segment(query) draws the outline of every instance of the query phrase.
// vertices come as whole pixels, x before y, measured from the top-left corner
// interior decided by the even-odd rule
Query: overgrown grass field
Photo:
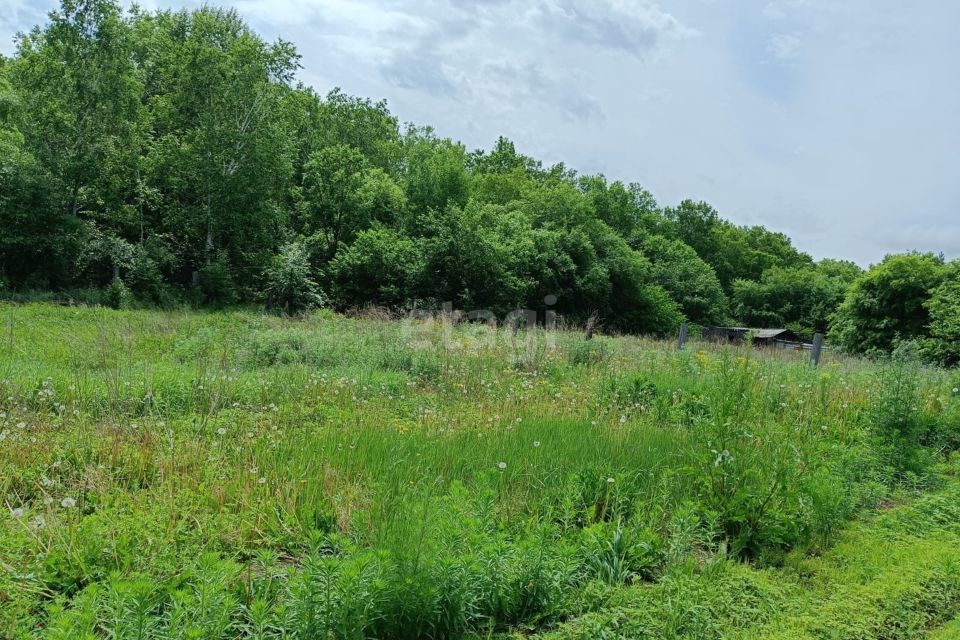
[[[299,322],[251,313],[190,313],[1,305],[0,379],[0,638],[454,638],[544,634],[554,638],[887,638],[957,637],[948,624],[960,608],[960,467],[951,453],[960,443],[960,378],[948,372],[920,366],[906,353],[881,364],[827,354],[818,369],[803,354],[692,344],[679,353],[673,344],[626,337],[584,339],[580,332],[502,329],[429,320],[403,321],[318,314]]]

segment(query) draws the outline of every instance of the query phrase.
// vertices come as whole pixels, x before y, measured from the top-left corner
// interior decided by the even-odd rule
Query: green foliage
[[[927,305],[933,290],[942,284],[946,276],[943,260],[931,254],[911,253],[902,255],[889,256],[853,283],[834,319],[833,339],[848,350],[859,353],[890,352],[900,340],[911,340],[926,337],[930,321],[930,312]]]
[[[105,301],[108,306],[114,309],[120,309],[127,308],[130,304],[132,296],[128,288],[120,278],[115,278],[107,287],[105,291]]]
[[[162,304],[168,301],[170,297],[163,273],[163,266],[170,268],[174,263],[175,258],[159,240],[155,239],[136,245],[133,250],[123,279],[133,294],[139,299],[149,303]]]
[[[333,257],[341,242],[349,242],[358,230],[369,224],[360,205],[359,191],[364,182],[365,160],[362,154],[352,147],[340,145],[322,149],[312,154],[304,168],[303,183],[304,201],[302,205],[303,230],[306,235],[321,233],[326,241],[326,258]]]
[[[509,270],[510,258],[503,240],[496,232],[494,222],[498,208],[471,203],[465,208],[450,206],[443,210],[431,211],[420,218],[418,223],[422,236],[423,273],[430,275],[421,282],[421,295],[438,303],[453,302],[456,308],[471,310],[487,307],[502,312],[513,307],[525,297],[521,281]]]
[[[869,423],[879,441],[879,449],[883,461],[894,474],[901,476],[908,474],[922,474],[929,464],[928,453],[921,445],[931,426],[921,410],[920,380],[914,345],[910,343],[903,343],[891,360],[878,374],[873,404],[869,416]]]
[[[286,245],[274,259],[273,264],[266,274],[265,290],[268,308],[277,309],[288,315],[295,315],[323,305],[324,299],[317,283],[311,278],[311,269],[308,252],[302,244],[294,242]]]
[[[930,316],[929,331],[930,337],[925,341],[924,350],[928,358],[944,366],[957,366],[960,362],[960,260],[950,264],[949,272],[942,284],[933,290],[926,304]]]
[[[0,119],[0,230],[0,275],[9,282],[28,287],[57,287],[69,282],[69,274],[78,254],[82,225],[68,216],[56,205],[54,192],[50,188],[50,178],[33,155],[24,148],[24,138],[16,129],[5,127]]]
[[[787,548],[809,542],[812,528],[807,507],[813,498],[814,487],[808,484],[808,479],[816,475],[824,460],[808,425],[786,423],[754,403],[752,361],[742,358],[735,359],[725,354],[711,378],[711,388],[707,398],[707,415],[696,421],[694,480],[700,484],[706,512],[715,518],[735,554],[757,555],[763,549]]]
[[[421,247],[407,236],[389,228],[376,228],[361,232],[350,246],[336,256],[329,268],[332,284],[332,295],[340,307],[361,306],[369,303],[391,307],[401,307],[416,299],[420,284],[424,280],[424,260]]]
[[[815,332],[826,333],[830,326],[831,318],[842,302],[850,285],[861,271],[854,265],[839,265],[835,260],[816,265],[789,268],[773,267],[764,272],[759,282],[747,280],[736,280],[733,284],[733,314],[747,327],[790,327],[810,340]]]
[[[199,271],[200,281],[200,289],[205,303],[215,307],[223,307],[234,303],[238,298],[238,293],[228,258],[226,252],[219,252],[214,259],[207,264]]]
[[[662,286],[679,305],[681,310],[689,321],[702,325],[719,325],[724,323],[728,313],[726,296],[712,268],[698,256],[693,248],[678,240],[670,240],[661,236],[651,236],[643,243],[643,252],[651,260],[653,281]]]
[[[450,205],[462,207],[466,204],[469,186],[468,175],[466,171],[467,157],[463,146],[450,140],[436,137],[430,128],[419,129],[410,127],[404,139],[404,150],[406,169],[406,185],[407,197],[414,210],[425,213],[431,210],[444,212]]]

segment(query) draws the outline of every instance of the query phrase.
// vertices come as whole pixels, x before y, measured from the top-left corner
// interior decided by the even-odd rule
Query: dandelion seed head
[[[221,427],[216,430],[217,435],[222,436],[226,434],[226,429],[222,427]]]
[[[25,511],[23,507],[18,507],[11,510],[11,516],[14,518],[20,518],[24,515]]]
[[[76,506],[76,500],[71,497],[64,497],[60,503],[61,507],[66,508],[72,508]]]
[[[502,461],[498,463],[498,467],[501,472],[505,471],[507,467],[507,463]]]

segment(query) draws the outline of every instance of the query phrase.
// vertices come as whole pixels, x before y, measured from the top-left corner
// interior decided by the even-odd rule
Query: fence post
[[[685,346],[688,336],[688,326],[685,322],[680,325],[679,337],[677,346],[678,350],[683,350]]]
[[[591,341],[593,337],[594,333],[595,326],[598,320],[597,312],[593,312],[588,319],[586,324],[585,333],[585,341]]]
[[[814,337],[811,353],[811,364],[818,367],[824,342],[824,334],[820,333],[816,333]]]

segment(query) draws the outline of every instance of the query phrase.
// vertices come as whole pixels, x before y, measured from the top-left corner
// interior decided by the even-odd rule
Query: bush
[[[238,293],[235,282],[230,270],[227,254],[222,251],[217,254],[216,259],[210,262],[200,270],[200,288],[204,302],[215,307],[229,306],[238,300]]]
[[[883,462],[891,471],[895,478],[903,478],[907,474],[919,474],[925,471],[930,461],[929,452],[923,449],[922,440],[932,428],[920,411],[919,366],[916,359],[916,350],[909,348],[912,343],[904,343],[886,366],[878,373],[875,388],[875,395],[869,415],[869,425],[876,439]]]
[[[116,309],[128,308],[132,300],[132,296],[128,288],[120,278],[114,278],[104,291],[104,301],[107,306]]]
[[[733,357],[725,351],[709,384],[707,415],[695,421],[693,427],[692,454],[698,463],[692,468],[692,480],[699,485],[701,503],[728,541],[732,554],[752,557],[775,548],[787,548],[807,541],[813,533],[810,514],[811,491],[820,488],[809,483],[826,464],[825,457],[816,448],[816,440],[804,425],[781,423],[762,409],[756,401],[761,395],[754,386],[756,382],[750,360]]]
[[[339,253],[330,265],[333,296],[339,306],[343,307],[375,304],[393,307],[405,305],[414,298],[417,285],[421,277],[423,258],[419,248],[413,240],[396,231],[380,228],[361,232],[352,245]]]
[[[286,245],[274,259],[272,266],[267,270],[265,292],[267,296],[267,306],[288,315],[298,314],[323,305],[325,300],[320,291],[319,285],[311,278],[309,254],[303,244],[294,242]]]
[[[960,260],[951,264],[950,274],[944,283],[934,291],[926,306],[930,314],[930,337],[924,342],[924,354],[930,360],[944,366],[955,366],[960,364]]]
[[[158,264],[140,244],[134,250],[129,264],[125,279],[130,291],[138,298],[146,302],[159,303],[165,298],[165,289],[164,280]]]
[[[834,317],[834,324],[831,335],[833,341],[852,352],[867,353],[890,353],[899,341],[921,338],[927,334],[931,316],[928,306],[932,290],[941,285],[946,275],[943,259],[930,254],[910,253],[889,256],[854,282]]]

